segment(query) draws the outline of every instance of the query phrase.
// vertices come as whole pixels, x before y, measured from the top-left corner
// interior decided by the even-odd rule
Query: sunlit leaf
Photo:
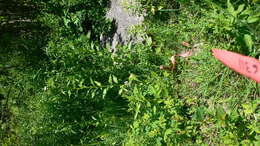
[[[234,16],[235,15],[234,12],[235,11],[234,7],[231,3],[230,0],[227,0],[227,8],[228,12]]]
[[[117,83],[118,83],[118,81],[117,77],[113,75],[112,77],[114,82]]]
[[[102,85],[100,82],[96,81],[93,82],[98,86],[101,87]]]
[[[251,35],[246,34],[245,33],[244,38],[245,43],[249,50],[252,50],[253,45],[253,41]]]
[[[107,94],[108,90],[106,87],[103,91],[102,98],[104,99]]]
[[[259,21],[260,19],[260,14],[259,16],[257,15],[255,16],[249,16],[247,19],[247,23],[255,23]]]
[[[243,11],[245,6],[246,5],[242,4],[241,5],[240,4],[238,8],[235,12],[236,14],[237,15]]]

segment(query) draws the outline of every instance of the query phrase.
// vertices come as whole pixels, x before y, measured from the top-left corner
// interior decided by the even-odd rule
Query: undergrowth
[[[259,59],[260,24],[259,5],[256,1],[192,1],[178,0],[174,1],[156,0],[138,0],[142,6],[130,7],[140,13],[146,13],[144,25],[135,28],[134,32],[145,34],[144,43],[119,46],[116,53],[110,53],[109,45],[103,46],[99,45],[99,36],[112,33],[115,25],[112,20],[106,20],[105,15],[109,2],[104,0],[95,1],[87,0],[50,1],[27,0],[20,5],[25,10],[35,10],[25,17],[15,9],[8,10],[17,13],[17,17],[13,17],[11,13],[0,16],[1,36],[0,47],[1,51],[0,76],[0,121],[1,125],[0,138],[0,145],[258,145],[260,141],[259,118],[260,90],[258,84],[230,70],[212,57],[211,48],[218,48],[241,53]],[[169,58],[184,51],[193,51],[192,57],[176,57],[177,67],[172,71],[160,70],[160,65],[169,65]],[[182,46],[181,42],[187,42],[191,46]]]
[[[161,4],[154,2],[153,8],[158,11],[150,10],[155,17],[150,18],[146,20],[144,31],[146,31],[153,41],[152,46],[155,52],[161,55],[170,57],[184,51],[189,51],[196,50],[192,56],[188,58],[180,58],[177,63],[177,69],[172,73],[165,71],[147,74],[147,79],[142,82],[132,83],[132,88],[126,87],[126,92],[124,96],[130,101],[130,108],[133,112],[135,119],[128,134],[126,145],[165,145],[186,144],[191,145],[195,143],[213,145],[217,144],[246,145],[255,145],[259,144],[259,102],[260,92],[258,84],[230,70],[215,59],[211,54],[211,49],[216,48],[234,51],[255,57],[259,57],[259,5],[254,3],[248,2],[234,3],[230,1],[224,2],[215,2],[205,1],[205,3],[199,3],[195,1],[183,2],[176,8],[169,8],[162,0]],[[169,14],[167,21],[163,20],[153,19],[165,13]],[[191,47],[184,47],[180,44],[184,41],[188,42]]]

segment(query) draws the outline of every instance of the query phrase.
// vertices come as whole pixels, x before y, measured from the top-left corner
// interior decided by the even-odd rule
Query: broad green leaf
[[[136,75],[131,73],[128,79],[130,80],[128,81],[133,81],[133,80],[137,81],[138,80]]]
[[[49,78],[51,79],[48,79],[47,84],[49,87],[55,87],[55,84],[53,78]]]
[[[112,77],[114,82],[117,83],[118,83],[118,81],[117,77],[113,75]]]
[[[162,47],[157,47],[156,49],[155,47],[156,54],[160,54],[162,49],[160,48]]]
[[[122,95],[123,91],[123,89],[120,89],[118,93],[120,95]]]
[[[246,8],[245,10],[241,12],[241,15],[248,15],[252,14],[252,10],[250,8]]]
[[[159,10],[163,9],[163,6],[159,6],[158,9]]]
[[[260,20],[260,16],[258,15],[254,15],[256,16],[249,16],[247,19],[247,23],[254,23],[259,21]]]
[[[235,12],[236,14],[237,15],[243,11],[245,6],[246,5],[242,4],[241,5],[240,4],[238,8]]]
[[[245,33],[244,38],[245,43],[249,50],[252,50],[253,45],[253,41],[251,35],[246,34]]]
[[[167,129],[164,134],[164,141],[167,141],[168,137],[169,134],[170,136],[172,132],[173,133],[172,129]]]

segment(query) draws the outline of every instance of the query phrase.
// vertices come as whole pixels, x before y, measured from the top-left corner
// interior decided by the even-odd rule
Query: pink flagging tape
[[[216,58],[222,62],[224,64],[235,71],[251,79],[256,81],[256,82],[260,83],[260,64],[259,60],[256,59],[251,57],[246,56],[236,53],[224,50],[216,49],[212,49],[212,52],[215,58]]]

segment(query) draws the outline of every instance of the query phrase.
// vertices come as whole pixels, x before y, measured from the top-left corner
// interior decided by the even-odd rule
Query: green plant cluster
[[[260,94],[259,86],[255,83],[244,78],[227,68],[212,57],[210,50],[216,48],[230,50],[255,57],[259,57],[259,24],[260,20],[259,13],[259,5],[251,2],[228,1],[224,2],[219,2],[205,1],[201,3],[194,1],[180,3],[180,7],[177,9],[167,10],[171,15],[166,23],[160,20],[150,19],[146,21],[147,26],[145,30],[152,39],[154,51],[164,55],[177,54],[184,50],[189,51],[195,51],[192,57],[178,60],[178,67],[172,78],[168,73],[158,74],[151,73],[144,82],[149,83],[145,86],[142,84],[133,84],[132,88],[127,88],[126,97],[130,102],[130,109],[134,110],[136,120],[132,124],[128,139],[127,144],[132,145],[150,145],[201,144],[255,145],[259,144],[259,100]],[[190,42],[191,46],[189,48],[181,46],[182,41]],[[161,6],[155,3],[154,7]]]
[[[23,3],[37,10],[29,23],[1,23],[0,26],[11,29],[13,26],[21,28],[21,32],[7,32],[0,29],[0,51],[6,55],[0,57],[0,145],[7,145],[171,145],[258,145],[260,141],[260,112],[260,89],[258,84],[230,70],[212,57],[210,50],[216,48],[230,50],[254,57],[259,58],[260,25],[259,6],[255,1],[210,1],[206,0],[196,1],[175,0],[171,1],[138,0],[142,4],[139,12],[147,12],[147,17],[143,25],[132,31],[147,33],[144,44],[130,44],[119,46],[117,52],[109,52],[109,45],[101,46],[98,41],[101,34],[111,33],[114,27],[112,21],[105,19],[105,14],[110,2],[105,0],[63,0],[59,1],[51,0],[40,1],[36,0],[28,0]],[[169,58],[183,51],[191,51],[193,56],[185,57],[176,57],[176,68],[172,71],[160,70],[160,65],[169,65]],[[180,45],[183,41],[188,42],[191,47],[185,47]],[[6,21],[6,16],[0,17],[0,22]]]
[[[145,82],[149,84],[146,86],[135,81],[137,83],[132,82],[132,89],[125,85],[125,96],[130,102],[130,110],[133,111],[135,120],[131,126],[131,130],[128,134],[126,145],[164,145],[187,144],[191,145],[195,143],[198,144],[246,144],[244,145],[258,144],[254,142],[259,141],[259,136],[257,135],[259,132],[259,124],[256,117],[259,115],[256,113],[259,103],[259,99],[240,103],[233,98],[220,99],[216,100],[213,98],[206,99],[202,96],[198,96],[192,95],[183,97],[181,93],[177,93],[179,89],[172,88],[172,83],[173,77],[168,73],[164,73],[160,75],[153,72]]]
[[[72,37],[76,36],[77,37],[82,34],[86,34],[91,31],[91,39],[99,40],[100,34],[106,33],[104,34],[109,33],[113,26],[110,20],[107,20],[105,17],[106,12],[109,5],[109,1],[105,0],[99,0],[95,1],[87,0],[60,0],[62,1],[50,0],[43,1],[35,0],[31,0],[32,2],[37,4],[40,9],[40,14],[38,19],[44,24],[52,28],[52,33],[58,37]]]

